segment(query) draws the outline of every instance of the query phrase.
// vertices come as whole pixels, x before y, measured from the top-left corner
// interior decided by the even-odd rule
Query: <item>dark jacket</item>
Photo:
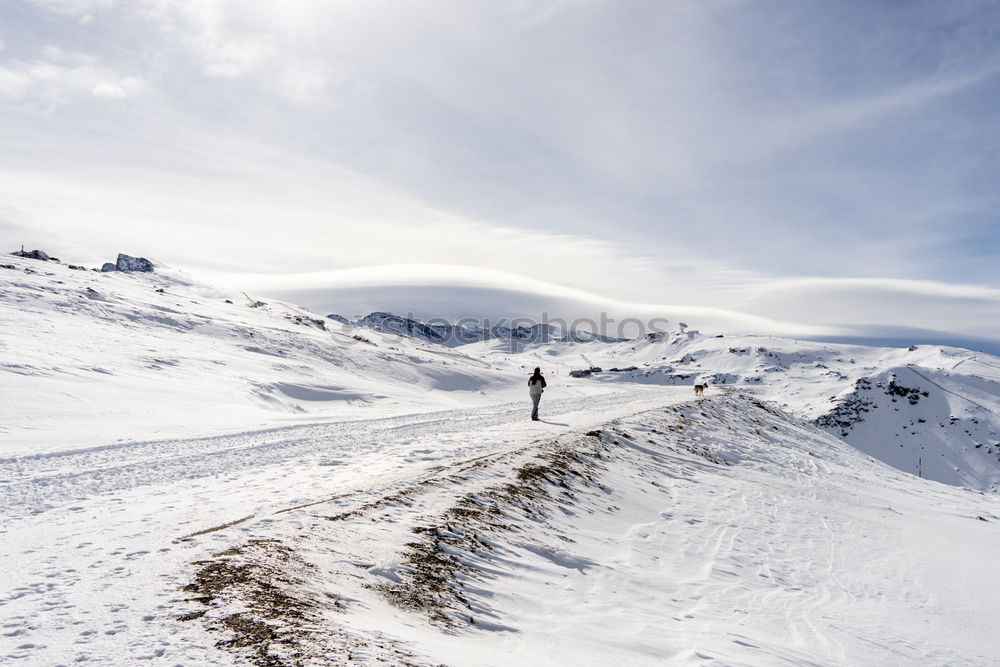
[[[529,393],[536,394],[534,393],[541,394],[543,389],[546,387],[546,382],[544,377],[540,374],[535,374],[530,376],[528,381],[529,389]]]

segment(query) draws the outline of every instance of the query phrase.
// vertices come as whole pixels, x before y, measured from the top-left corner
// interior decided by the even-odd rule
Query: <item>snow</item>
[[[558,342],[521,346],[519,356],[562,372],[595,367],[605,368],[578,383],[639,383],[663,386],[689,386],[703,382],[751,393],[776,404],[803,419],[819,423],[863,451],[914,475],[921,466],[924,477],[989,492],[1000,490],[1000,359],[985,353],[947,347],[886,348],[783,339],[766,336],[710,336],[688,331],[615,344]],[[467,354],[484,358],[499,366],[511,355],[509,345],[491,340],[461,348]],[[916,392],[916,402],[891,393],[893,383]],[[832,426],[833,416],[846,412],[854,415],[849,425]],[[867,411],[857,412],[859,381],[870,383],[870,391],[859,392]],[[634,367],[636,371],[614,372],[607,369]]]
[[[481,362],[456,353],[448,356],[422,350],[413,340],[365,331],[363,336],[332,321],[320,329],[313,314],[281,302],[256,302],[239,293],[227,293],[199,285],[163,266],[154,273],[98,273],[69,270],[66,266],[11,257],[15,269],[0,269],[0,318],[4,323],[0,352],[4,384],[0,397],[6,417],[0,431],[0,455],[103,444],[121,439],[158,438],[226,432],[320,418],[364,417],[493,402],[500,396],[513,397],[511,380]]]
[[[390,418],[292,426],[207,439],[131,443],[3,460],[4,542],[8,545],[2,566],[12,595],[3,604],[4,634],[0,656],[22,655],[32,663],[52,664],[84,657],[99,664],[114,664],[137,646],[167,647],[172,663],[207,664],[228,659],[210,649],[216,640],[175,619],[185,608],[182,587],[193,572],[191,564],[227,547],[233,539],[256,534],[274,524],[297,525],[297,514],[276,512],[338,494],[361,492],[361,498],[412,479],[454,459],[526,444],[540,435],[596,425],[618,413],[622,400],[628,396],[639,408],[658,404],[663,398],[651,393],[614,392],[592,399],[554,399],[547,404],[543,423],[528,422],[523,404],[420,413]],[[249,516],[255,520],[182,542],[178,538]],[[33,643],[34,649],[15,649]]]
[[[291,305],[216,290],[158,265],[153,273],[77,271],[56,263],[12,256],[0,273],[0,536],[4,588],[0,595],[0,660],[6,664],[195,665],[273,664],[578,665],[997,664],[1000,654],[991,618],[1000,587],[993,573],[1000,546],[1000,500],[995,491],[1000,359],[952,348],[885,349],[744,336],[717,338],[690,331],[628,342],[562,340],[542,344],[493,340],[453,348],[345,325]],[[549,380],[538,423],[528,420],[527,373],[539,364]],[[862,406],[862,422],[819,428],[814,421]],[[569,370],[594,367],[637,369],[570,378]],[[690,385],[710,377],[706,398],[695,399]],[[912,474],[914,455],[924,458],[924,480]]]

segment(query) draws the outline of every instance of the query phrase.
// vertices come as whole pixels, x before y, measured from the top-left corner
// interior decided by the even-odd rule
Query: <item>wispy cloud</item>
[[[318,59],[298,56],[299,49],[288,32],[274,32],[275,21],[248,22],[239,20],[247,14],[267,17],[268,12],[261,12],[261,5],[236,4],[219,0],[174,0],[167,2],[145,0],[139,4],[138,14],[149,21],[152,28],[176,44],[182,45],[196,61],[204,75],[214,78],[250,81],[259,90],[297,104],[314,104],[321,109],[326,103],[323,97],[335,68]],[[271,10],[272,18],[279,16],[283,10],[276,6]],[[295,10],[290,5],[283,11],[290,12]]]
[[[33,102],[48,105],[62,105],[72,103],[79,95],[113,99],[120,99],[141,94],[149,90],[149,84],[140,77],[120,71],[112,66],[103,65],[97,55],[79,50],[68,50],[52,44],[43,46],[34,59],[22,59],[12,58],[0,61],[0,100],[11,102]]]
[[[148,84],[139,77],[125,75],[108,68],[90,64],[62,64],[50,61],[38,60],[34,61],[16,61],[0,67],[0,97],[12,101],[35,101],[53,104],[69,104],[74,95],[83,94],[106,98],[119,99],[140,94],[148,89]]]
[[[949,333],[953,338],[992,338],[1000,323],[1000,290],[975,285],[957,286],[930,281],[797,279],[772,281],[765,276],[753,276],[739,284],[732,283],[724,298],[676,274],[670,278],[685,290],[697,293],[699,306],[671,301],[667,293],[658,301],[636,301],[596,290],[585,290],[504,270],[457,264],[390,264],[326,271],[285,274],[195,272],[212,282],[245,289],[355,316],[380,309],[414,312],[425,317],[521,317],[537,319],[544,314],[566,318],[587,317],[597,320],[602,313],[619,321],[629,317],[665,318],[675,323],[685,321],[707,333],[753,333],[808,337],[835,337],[840,336],[885,338],[890,329],[899,341],[926,342]]]
[[[782,321],[761,315],[713,307],[627,301],[506,271],[473,266],[433,264],[394,264],[300,274],[225,274],[206,272],[201,274],[229,286],[250,286],[259,292],[303,298],[311,304],[357,303],[356,299],[346,295],[358,290],[366,291],[380,287],[404,288],[422,287],[427,288],[421,299],[421,307],[438,317],[495,317],[506,314],[494,310],[498,295],[520,294],[521,309],[513,311],[517,317],[538,318],[542,312],[523,307],[526,302],[533,308],[545,309],[548,315],[569,318],[586,316],[598,321],[601,313],[620,322],[627,318],[661,318],[676,323],[687,320],[712,331],[770,333],[807,336],[831,333],[829,328],[802,322]],[[460,287],[480,296],[481,304],[473,310],[457,311],[444,300],[453,298],[448,288]],[[394,303],[380,307],[416,308],[414,304]]]

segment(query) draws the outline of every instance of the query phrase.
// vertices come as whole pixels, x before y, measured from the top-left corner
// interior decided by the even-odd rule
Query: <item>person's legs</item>
[[[533,408],[531,416],[532,420],[538,420],[538,408],[541,396],[540,394],[536,395],[532,395]]]

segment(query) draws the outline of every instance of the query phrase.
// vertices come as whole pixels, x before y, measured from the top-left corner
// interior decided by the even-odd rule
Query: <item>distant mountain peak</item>
[[[486,319],[482,324],[467,322],[449,322],[444,319],[426,322],[415,318],[377,310],[355,321],[354,325],[386,333],[403,335],[451,347],[455,347],[490,340],[509,340],[525,344],[559,342],[587,342],[596,341],[608,343],[622,342],[626,339],[607,336],[581,329],[564,330],[559,326],[551,323],[515,324],[500,318],[497,325]]]

